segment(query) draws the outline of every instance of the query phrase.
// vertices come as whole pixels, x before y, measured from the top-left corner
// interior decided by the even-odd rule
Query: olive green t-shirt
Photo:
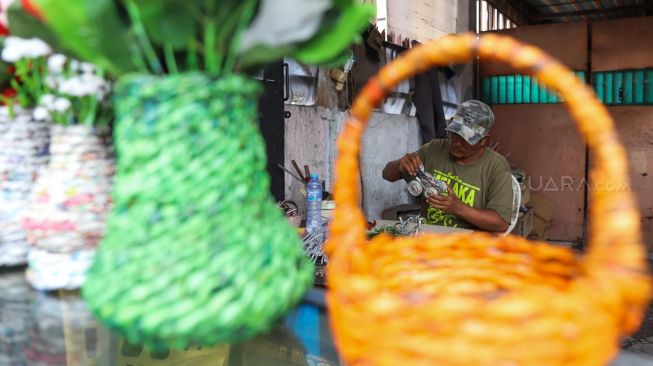
[[[475,208],[495,211],[507,222],[511,222],[513,196],[511,174],[509,166],[505,158],[491,149],[487,149],[477,161],[469,165],[461,165],[452,160],[450,155],[449,142],[446,138],[429,142],[421,146],[418,153],[424,165],[425,170],[435,178],[446,182],[453,190],[457,198],[465,204]],[[446,214],[442,210],[429,207],[423,196],[421,202],[423,215],[429,224],[479,230],[474,225],[451,214]]]

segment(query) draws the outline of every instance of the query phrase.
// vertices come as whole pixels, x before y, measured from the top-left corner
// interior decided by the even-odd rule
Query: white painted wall
[[[388,32],[392,32],[405,38],[419,41],[423,43],[446,34],[456,33],[456,26],[458,18],[458,0],[387,0]]]
[[[416,151],[420,144],[419,129],[417,119],[413,117],[375,113],[371,119],[363,139],[361,154],[361,167],[363,194],[362,206],[369,220],[380,219],[383,209],[404,203],[412,202],[412,198],[408,193],[404,182],[390,183],[382,179],[381,174],[383,168],[388,161],[396,159],[408,152]],[[285,166],[291,169],[293,158],[299,165],[310,164],[312,172],[317,172],[326,182],[327,190],[332,190],[336,155],[335,142],[349,113],[323,107],[286,106],[286,110],[291,112],[291,117],[285,121]],[[286,175],[286,199],[291,199],[300,205],[300,211],[303,215],[305,205],[304,198],[300,192],[301,183]]]

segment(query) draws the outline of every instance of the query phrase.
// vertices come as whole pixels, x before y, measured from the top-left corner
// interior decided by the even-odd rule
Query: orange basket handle
[[[593,268],[609,266],[615,268],[645,272],[644,250],[641,241],[639,212],[629,186],[626,153],[615,132],[612,120],[607,110],[597,99],[592,89],[579,79],[566,67],[536,47],[524,44],[506,36],[491,34],[479,36],[473,34],[447,36],[412,49],[381,69],[378,75],[370,79],[353,104],[350,116],[337,142],[338,154],[336,169],[335,195],[336,207],[327,250],[335,256],[340,252],[344,255],[366,241],[366,221],[358,204],[360,197],[360,180],[359,159],[362,134],[372,111],[398,83],[433,67],[466,62],[476,55],[485,60],[501,61],[510,65],[521,72],[532,74],[542,83],[562,96],[582,135],[586,140],[593,159],[593,165],[590,177],[590,203],[589,250],[585,260],[602,266],[587,266]]]

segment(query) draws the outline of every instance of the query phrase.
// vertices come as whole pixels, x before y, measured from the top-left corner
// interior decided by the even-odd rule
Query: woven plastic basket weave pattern
[[[0,266],[25,264],[29,248],[26,234],[21,225],[22,217],[25,211],[34,182],[40,170],[47,165],[49,157],[50,126],[47,121],[38,121],[33,118],[31,110],[22,110],[16,106],[14,116],[10,117],[6,107],[1,107],[0,112]]]
[[[606,108],[599,103],[591,90],[569,70],[538,49],[502,36],[490,35],[458,35],[445,37],[407,52],[370,80],[354,103],[351,115],[339,139],[335,194],[336,210],[327,247],[331,254],[328,275],[330,288],[327,298],[335,340],[348,365],[522,365],[605,365],[618,352],[618,338],[637,329],[650,294],[651,280],[647,273],[640,231],[640,219],[632,192],[628,191],[627,160]],[[371,111],[398,82],[438,65],[465,62],[478,55],[481,59],[506,62],[521,72],[531,73],[563,97],[592,153],[594,164],[591,170],[589,252],[580,258],[569,250],[512,236],[497,237],[482,233],[441,235],[431,234],[409,238],[392,238],[384,233],[366,242],[365,220],[358,205],[360,140]]]
[[[92,361],[89,359],[96,355],[102,356],[105,351],[97,347],[105,341],[99,338],[97,322],[88,311],[86,305],[75,293],[65,292],[59,292],[56,296],[42,292],[37,292],[31,305],[32,309],[33,320],[28,333],[28,343],[22,351],[25,356],[27,365],[43,366],[50,365],[91,365],[101,363],[97,360]],[[97,349],[97,353],[87,352]]]
[[[25,365],[23,350],[29,343],[28,335],[30,326],[33,321],[33,312],[31,308],[34,294],[30,290],[24,276],[21,272],[3,273],[0,277],[0,287],[3,291],[0,292],[0,365]]]
[[[303,253],[298,235],[276,207],[269,193],[269,178],[265,170],[266,164],[264,142],[255,124],[259,87],[256,82],[237,75],[216,80],[193,73],[169,77],[133,76],[124,77],[115,88],[117,121],[114,137],[117,157],[113,191],[114,206],[107,224],[107,234],[103,239],[83,289],[83,295],[91,310],[111,328],[116,329],[131,343],[144,343],[149,346],[179,349],[189,344],[209,345],[243,339],[265,330],[297,301],[312,282],[313,268]]]
[[[113,168],[113,162],[97,132],[92,126],[82,125],[67,126],[53,125],[51,131],[50,162],[42,171],[34,185],[31,197],[22,221],[22,226],[27,233],[29,243],[34,247],[28,256],[27,278],[31,285],[40,290],[69,289],[79,288],[84,282],[86,271],[90,265],[96,248],[105,230],[106,217],[110,208],[110,193]]]
[[[83,125],[69,126],[53,125],[51,131],[50,163],[39,176],[34,186],[31,199],[23,220],[23,227],[27,231],[30,244],[38,248],[57,253],[67,253],[77,250],[96,248],[105,228],[105,218],[110,208],[110,194],[113,163],[107,154],[107,150],[92,127]]]

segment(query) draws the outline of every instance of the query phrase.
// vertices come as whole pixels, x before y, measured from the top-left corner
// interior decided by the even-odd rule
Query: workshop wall
[[[382,180],[381,173],[386,163],[418,149],[421,143],[417,118],[404,115],[394,115],[374,112],[364,136],[361,153],[362,195],[362,207],[369,220],[381,219],[382,211],[386,208],[405,203],[413,202],[414,198],[407,193],[406,185],[402,182],[390,183]],[[286,111],[291,112],[291,117],[285,120],[285,157],[284,166],[292,167],[291,160],[295,159],[300,166],[307,164],[325,180],[327,190],[331,190],[334,177],[333,173],[336,156],[336,140],[348,115],[346,111],[338,110],[338,104],[342,96],[335,92],[335,85],[328,75],[328,71],[320,68],[317,92],[317,105],[311,107],[286,105]],[[431,18],[409,23],[418,26],[405,34],[395,27],[395,34],[423,41],[449,33],[466,32],[469,28],[469,12],[470,0],[448,0],[438,5],[440,11],[430,10]],[[455,86],[455,96],[448,98],[458,101],[462,99],[470,99],[473,91],[473,66],[469,64],[455,67],[456,74],[451,81]],[[424,5],[418,0],[409,2],[389,0],[383,1],[360,0],[360,2],[387,5],[388,27],[394,27],[401,15],[397,10],[391,10],[401,5],[410,17],[415,18],[420,14],[415,10]],[[286,199],[293,199],[300,207],[300,213],[304,213],[305,199],[300,192],[300,183],[286,175]],[[447,85],[441,79],[441,89],[448,93]]]
[[[408,116],[374,113],[364,136],[361,154],[361,168],[363,193],[362,207],[369,220],[380,219],[383,209],[412,201],[403,182],[390,183],[382,180],[381,173],[386,162],[400,157],[406,153],[417,150],[420,144],[419,129],[417,118]],[[326,182],[326,189],[332,191],[336,153],[336,140],[348,116],[347,112],[320,106],[316,107],[286,106],[286,110],[291,112],[291,117],[285,121],[285,167],[292,167],[291,162],[294,158],[300,166],[308,164],[313,172],[317,172]],[[300,214],[305,213],[305,199],[300,190],[301,184],[287,175],[286,180],[286,198],[295,201],[300,207]]]
[[[517,167],[525,170],[531,177],[531,188],[550,200],[556,205],[556,211],[549,227],[548,240],[575,241],[584,236],[585,196],[586,188],[583,183],[586,171],[586,146],[580,137],[563,103],[553,104],[520,104],[492,105],[497,120],[491,132],[492,139],[500,144],[498,151],[507,156],[509,161]],[[576,22],[520,27],[496,32],[511,36],[544,49],[573,70],[580,71],[587,69],[587,51],[588,35],[586,22]],[[508,75],[519,73],[507,65],[482,60],[479,64],[479,74],[481,78],[493,75]]]
[[[629,106],[623,105],[609,107],[610,112],[614,119],[621,138],[628,152],[631,165],[631,188],[637,196],[642,214],[642,222],[643,236],[649,247],[649,251],[653,254],[653,117],[653,106]],[[653,68],[653,49],[650,45],[653,34],[653,17],[643,17],[592,23],[592,71],[611,71]],[[646,89],[653,88],[653,85],[646,85]]]

